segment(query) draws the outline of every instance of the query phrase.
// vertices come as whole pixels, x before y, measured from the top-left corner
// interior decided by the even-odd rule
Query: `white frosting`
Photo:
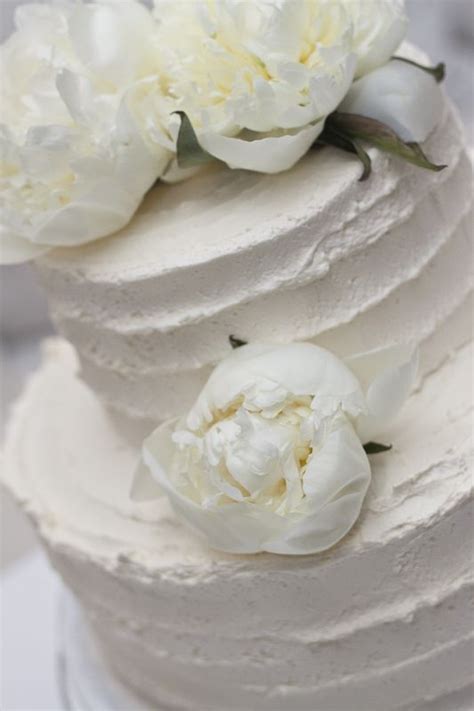
[[[331,149],[311,153],[290,172],[275,176],[263,176],[214,168],[181,185],[156,187],[130,226],[108,240],[77,250],[58,250],[43,260],[41,269],[56,322],[61,332],[77,347],[85,380],[114,408],[130,416],[160,421],[188,410],[215,364],[229,352],[229,334],[248,340],[282,342],[303,339],[329,345],[337,354],[393,342],[423,342],[459,307],[472,287],[470,263],[465,257],[471,235],[472,205],[471,167],[463,149],[462,131],[452,109],[446,105],[445,114],[425,147],[429,155],[449,168],[435,175],[374,151],[374,173],[368,182],[359,184],[360,166],[353,158]],[[441,359],[446,351],[445,343],[438,354]]]
[[[131,503],[127,495],[138,452],[115,432],[105,409],[76,375],[75,353],[63,342],[52,343],[43,369],[32,380],[11,424],[6,452],[6,481],[32,516],[48,546],[54,564],[78,596],[91,619],[97,639],[117,676],[144,697],[152,707],[199,711],[345,709],[412,709],[424,699],[427,708],[458,709],[459,693],[471,680],[469,619],[472,596],[470,523],[472,483],[470,470],[472,406],[469,384],[472,351],[467,345],[424,381],[422,388],[410,398],[401,415],[386,437],[395,444],[390,454],[373,457],[373,481],[359,524],[340,544],[324,555],[293,558],[269,555],[228,556],[207,550],[175,519],[165,498],[148,504]]]
[[[472,272],[470,244],[472,199],[471,171],[463,146],[459,123],[449,105],[426,146],[429,156],[450,166],[436,175],[372,151],[374,172],[368,183],[359,183],[360,166],[351,158],[328,148],[308,155],[290,173],[264,177],[212,168],[185,184],[155,188],[129,227],[101,243],[75,250],[57,250],[42,261],[41,269],[58,326],[76,345],[83,375],[105,402],[126,416],[126,437],[115,426],[109,412],[77,374],[77,355],[63,342],[52,343],[43,370],[33,378],[13,417],[6,446],[5,481],[33,518],[59,571],[81,600],[107,660],[121,680],[155,708],[185,711],[279,711],[395,709],[461,711],[471,678],[469,603],[472,598],[470,523],[471,388],[470,335]],[[188,409],[214,364],[228,353],[230,333],[244,339],[280,342],[311,338],[340,354],[406,340],[421,344],[423,381],[385,438],[396,445],[390,453],[373,458],[373,482],[358,524],[344,540],[326,554],[306,557],[230,556],[209,551],[178,523],[165,498],[144,505],[131,502],[128,493],[139,453],[131,438],[130,422],[136,419],[140,437],[149,417],[155,422]]]

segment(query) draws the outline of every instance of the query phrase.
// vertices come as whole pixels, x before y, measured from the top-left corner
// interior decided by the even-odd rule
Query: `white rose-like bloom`
[[[142,467],[138,470],[132,495],[136,498],[153,496],[149,479],[150,475],[167,495],[178,515],[207,538],[211,547],[232,553],[253,553],[264,551],[282,554],[306,554],[319,552],[333,545],[347,533],[357,519],[370,482],[370,465],[362,445],[381,429],[396,412],[412,387],[416,371],[416,355],[404,349],[387,349],[353,357],[347,365],[327,351],[309,343],[294,343],[282,346],[249,345],[240,348],[216,368],[187,417],[162,425],[144,442]]]
[[[252,3],[239,0],[196,0],[192,2],[175,2],[171,0],[155,0],[155,15],[160,23],[167,74],[170,79],[170,89],[180,109],[187,114],[205,151],[232,167],[272,173],[290,168],[304,155],[323,129],[325,117],[337,108],[350,86],[357,66],[361,72],[385,62],[403,37],[405,22],[402,3],[391,0],[381,0],[375,3],[368,0],[261,0]]]
[[[156,119],[161,98],[156,66],[155,24],[148,10],[135,0],[99,0],[93,4],[63,2],[51,5],[32,4],[19,8],[16,14],[16,32],[2,45],[0,86],[2,109],[2,124],[0,128],[1,160],[2,225],[0,232],[0,260],[9,263],[36,257],[53,246],[74,246],[111,234],[126,224],[137,208],[144,194],[161,174],[170,160],[172,143]],[[134,105],[141,102],[153,77],[154,109],[152,126],[143,131],[142,118]],[[169,114],[170,109],[163,107],[163,113]],[[151,140],[143,140],[146,132]]]

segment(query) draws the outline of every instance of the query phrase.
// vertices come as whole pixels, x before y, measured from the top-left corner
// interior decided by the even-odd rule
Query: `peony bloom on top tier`
[[[53,246],[74,246],[108,235],[124,226],[135,212],[145,193],[161,174],[169,162],[173,145],[164,128],[170,112],[160,88],[160,67],[154,32],[155,24],[146,8],[134,0],[101,0],[92,4],[69,2],[27,5],[18,9],[15,16],[17,31],[2,45],[0,87],[2,108],[1,145],[2,221],[0,247],[2,262],[16,262],[38,256]],[[147,124],[135,107],[139,103],[143,105],[153,83],[152,112],[149,106]]]
[[[91,2],[60,1],[22,6],[16,13],[17,30],[1,48],[0,98],[2,103],[1,150],[2,223],[0,227],[0,262],[11,263],[37,257],[53,247],[77,246],[111,234],[128,223],[150,187],[160,178],[171,182],[188,176],[206,161],[219,159],[231,167],[273,174],[291,168],[318,139],[357,154],[365,164],[364,178],[370,173],[370,158],[359,143],[364,140],[431,170],[442,168],[429,163],[416,142],[425,140],[440,114],[440,91],[432,75],[410,62],[389,61],[405,34],[406,22],[402,0],[156,0],[152,12],[137,0],[95,0]],[[347,122],[338,109],[360,120]]]
[[[176,2],[172,0],[155,0],[155,16],[160,24],[164,62],[170,83],[169,88],[179,109],[185,112],[197,134],[202,149],[231,166],[272,174],[290,168],[304,155],[323,129],[325,117],[338,107],[355,78],[387,62],[404,37],[406,25],[403,3],[398,0],[300,0],[260,0],[256,2],[241,0],[196,0],[192,2]]]

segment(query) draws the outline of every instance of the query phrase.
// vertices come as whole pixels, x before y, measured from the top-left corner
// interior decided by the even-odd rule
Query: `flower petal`
[[[143,447],[143,460],[154,479],[167,495],[178,516],[194,530],[204,537],[211,547],[222,551],[234,553],[255,553],[261,551],[265,541],[271,537],[278,534],[286,524],[286,519],[248,503],[231,503],[211,509],[204,508],[185,496],[171,483],[170,478],[173,465],[172,461],[176,446],[173,442],[172,435],[176,421],[174,420],[160,426],[154,433],[145,440]]]
[[[201,145],[207,152],[234,169],[242,169],[266,173],[277,173],[291,168],[309,149],[321,132],[324,125],[323,121],[319,121],[316,125],[310,125],[296,132],[289,132],[280,136],[270,136],[249,141],[238,137],[230,137],[211,132],[199,134],[199,141]]]
[[[34,241],[48,246],[77,246],[112,234],[126,225],[138,207],[142,197],[129,192],[126,185],[122,185],[112,178],[91,183],[86,192],[58,211],[50,213],[34,234]]]
[[[56,84],[59,94],[64,102],[73,120],[80,124],[83,123],[89,123],[96,117],[93,112],[95,95],[91,83],[87,77],[78,75],[67,69],[63,69],[58,73]]]
[[[404,9],[404,0],[377,0],[377,2],[367,2],[367,0],[345,0],[345,5],[354,23],[354,31],[353,48],[357,55],[357,66],[356,75],[359,77],[386,63],[394,53],[404,38],[408,27],[408,19]]]
[[[93,4],[77,4],[69,22],[69,32],[74,49],[84,66],[115,86],[121,86],[134,78],[145,60],[148,44],[152,34],[153,26],[148,10],[139,2],[132,0],[101,0]]]
[[[253,386],[259,389],[260,400],[262,395],[262,382],[278,390],[290,393],[297,396],[311,394],[322,400],[330,398],[341,403],[355,414],[365,409],[364,398],[358,381],[351,371],[341,361],[328,351],[310,343],[292,343],[280,346],[266,345],[246,345],[238,349],[217,367],[206,384],[188,417],[188,427],[198,429],[203,421],[208,421],[216,410],[223,411],[242,393],[246,393],[249,400]]]
[[[265,550],[275,553],[293,555],[316,553],[326,549],[338,542],[352,527],[357,519],[371,479],[370,463],[352,426],[346,419],[343,423],[339,422],[335,429],[331,432],[320,450],[314,453],[304,477],[303,485],[308,501],[306,513],[298,523],[289,525],[283,536],[266,543]]]
[[[356,81],[349,90],[338,109],[342,112],[359,115],[375,119],[391,127],[404,141],[421,142],[425,140],[438,122],[442,111],[442,93],[435,79],[426,72],[411,64],[393,59],[387,64]]]
[[[369,411],[367,415],[361,415],[357,420],[356,429],[363,443],[367,442],[383,432],[389,422],[396,415],[413,388],[416,380],[418,369],[418,350],[412,346],[401,345],[388,347],[356,355],[346,359],[345,362],[358,378],[366,394],[366,400]]]

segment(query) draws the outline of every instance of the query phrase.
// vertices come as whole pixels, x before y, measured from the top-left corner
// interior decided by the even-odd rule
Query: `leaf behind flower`
[[[241,347],[247,345],[247,341],[238,338],[233,335],[229,335],[229,341],[233,349],[236,349]]]
[[[356,114],[335,112],[327,119],[327,127],[333,132],[353,143],[359,141],[366,141],[383,151],[397,156],[419,167],[437,172],[443,170],[447,166],[433,163],[427,157],[418,143],[403,141],[393,129],[378,120]]]
[[[177,139],[177,160],[179,168],[186,169],[201,166],[210,162],[215,159],[207,152],[200,145],[196,134],[189,118],[184,111],[176,111],[175,113],[180,117],[181,123]]]
[[[381,443],[373,442],[369,442],[363,445],[363,447],[367,455],[382,453],[388,451],[392,449],[392,445],[386,445]]]

